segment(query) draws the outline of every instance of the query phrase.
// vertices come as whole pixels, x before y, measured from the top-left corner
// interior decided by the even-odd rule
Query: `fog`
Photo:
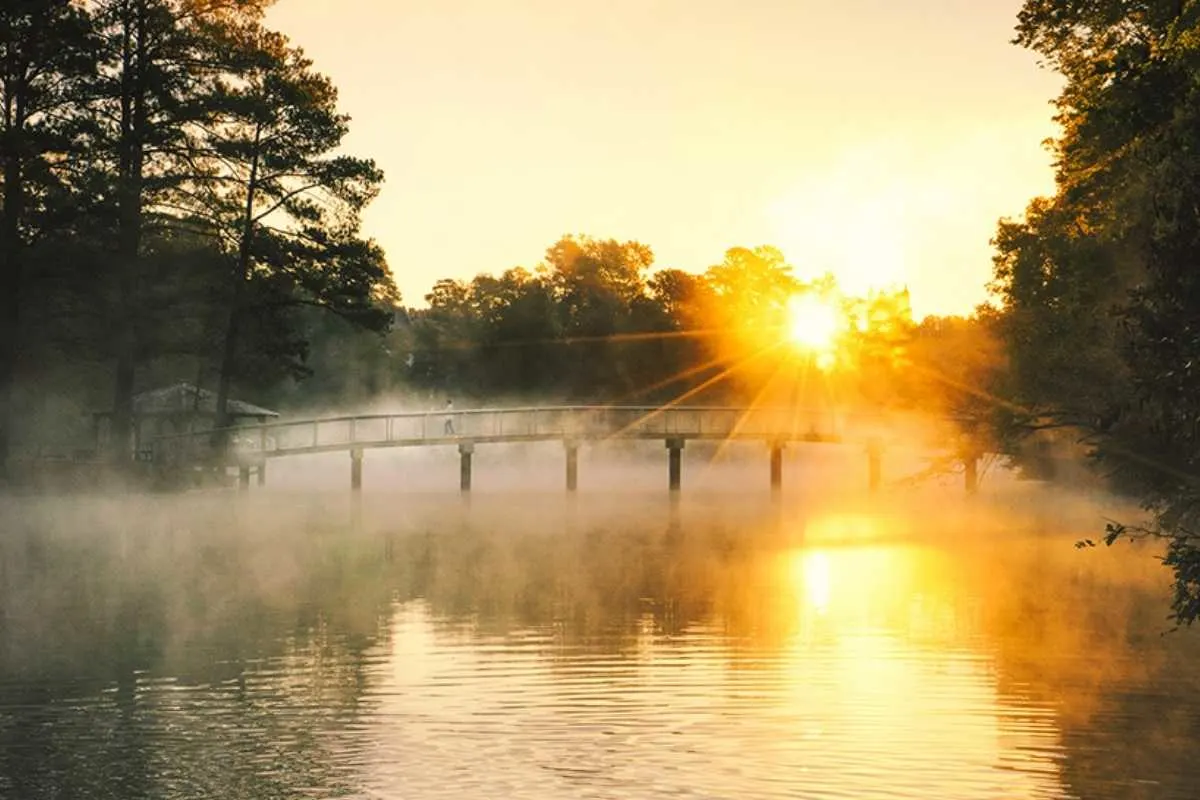
[[[1192,720],[1126,699],[1157,691],[1181,698],[1196,687],[1187,666],[1199,652],[1186,633],[1165,635],[1169,577],[1152,542],[1079,550],[1074,542],[1101,532],[1106,519],[1136,522],[1140,512],[1098,492],[1076,492],[1027,481],[993,467],[974,496],[964,492],[961,473],[914,481],[934,453],[889,451],[882,490],[868,493],[864,452],[856,445],[806,444],[787,447],[781,494],[769,492],[767,448],[755,443],[686,446],[682,490],[673,500],[666,486],[666,453],[660,440],[586,447],[581,452],[578,493],[564,491],[562,444],[478,445],[473,492],[458,492],[458,453],[454,447],[367,450],[362,494],[350,493],[346,453],[271,460],[267,486],[157,494],[44,495],[0,498],[0,708],[64,707],[112,695],[117,712],[139,715],[138,754],[165,746],[174,768],[200,791],[231,796],[292,795],[303,785],[327,787],[396,780],[375,774],[384,762],[364,754],[348,760],[337,754],[385,746],[396,733],[363,733],[394,675],[422,675],[466,647],[486,652],[528,647],[567,680],[594,660],[690,657],[696,637],[723,636],[717,655],[729,669],[757,671],[779,659],[798,664],[874,630],[926,652],[987,658],[1002,703],[1053,709],[1057,739],[1069,748],[1061,769],[1066,792],[1099,797],[1183,797],[1193,782],[1188,748]],[[0,723],[0,740],[16,747],[0,764],[0,795],[37,778],[91,796],[188,796],[163,788],[150,765],[134,790],[97,795],[99,776],[128,773],[95,737],[108,712],[98,705],[86,718],[68,715],[35,737],[39,752],[72,750],[72,767],[21,755],[29,730]],[[227,692],[257,698],[266,728],[225,706]],[[1145,763],[1160,773],[1154,790],[1116,791]],[[197,750],[186,756],[171,743],[169,730],[192,731]],[[416,641],[396,626],[416,613],[429,629]],[[1088,754],[1121,746],[1130,768]],[[443,706],[463,692],[492,692],[484,682],[450,690]],[[219,718],[241,732],[233,738],[213,727]],[[205,768],[213,760],[233,765],[228,775]],[[319,728],[324,737],[307,745],[304,731]],[[248,768],[262,758],[287,769]],[[446,754],[430,752],[432,775]]]
[[[392,560],[394,543],[409,537],[445,539],[485,537],[506,569],[524,569],[514,554],[534,539],[572,548],[597,535],[610,542],[674,535],[705,542],[713,535],[754,548],[860,546],[918,543],[977,551],[984,559],[1030,537],[1054,543],[1056,561],[1072,569],[1100,561],[1143,574],[1155,550],[1147,543],[1136,561],[1074,549],[1077,539],[1098,537],[1108,519],[1134,524],[1143,516],[1137,508],[1096,491],[1074,491],[1023,480],[997,466],[986,473],[979,495],[968,495],[958,473],[919,479],[928,455],[887,453],[884,483],[878,492],[867,492],[864,451],[855,445],[799,444],[786,448],[782,492],[769,491],[767,448],[755,443],[713,444],[689,443],[683,454],[683,490],[674,498],[667,490],[665,448],[657,440],[583,447],[580,457],[578,492],[565,492],[562,444],[480,445],[475,449],[473,491],[458,492],[459,455],[454,447],[367,449],[362,493],[349,491],[349,459],[345,452],[269,460],[267,485],[245,491],[210,489],[169,494],[107,493],[0,497],[0,602],[8,660],[43,637],[13,635],[26,627],[48,624],[45,606],[71,608],[95,581],[117,580],[173,593],[180,577],[201,566],[261,600],[294,602],[298,579],[322,553],[380,546]],[[192,586],[201,608],[224,608],[233,602],[216,587]],[[50,553],[61,554],[79,573],[56,574],[61,566]],[[1154,564],[1165,602],[1168,574]],[[1060,589],[1051,582],[1031,593],[1050,596]],[[105,613],[103,606],[84,609],[87,614]]]

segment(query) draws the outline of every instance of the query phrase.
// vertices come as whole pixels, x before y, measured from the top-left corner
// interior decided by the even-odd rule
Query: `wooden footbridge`
[[[254,473],[260,486],[265,484],[268,459],[341,451],[350,453],[350,488],[361,490],[365,451],[378,448],[456,446],[460,456],[460,489],[471,490],[472,456],[477,446],[489,444],[558,441],[564,445],[566,490],[575,491],[578,485],[578,452],[582,445],[624,440],[662,440],[667,452],[667,488],[674,493],[682,488],[682,453],[688,441],[761,441],[769,451],[771,488],[782,488],[782,451],[791,442],[855,443],[864,447],[869,487],[879,487],[882,452],[906,425],[903,417],[878,413],[838,413],[827,410],[719,407],[560,406],[461,410],[420,413],[372,414],[316,418],[244,425],[228,429],[225,436],[209,431],[159,437],[151,445],[151,460],[165,473],[182,473],[199,469],[238,470],[240,488],[247,489]],[[929,431],[941,447],[961,434],[962,420],[943,419]],[[976,489],[978,453],[962,450],[966,489]]]

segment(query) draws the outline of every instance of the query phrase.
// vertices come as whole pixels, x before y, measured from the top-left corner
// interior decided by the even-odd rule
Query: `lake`
[[[369,495],[357,506],[343,492],[287,491],[134,499],[8,499],[0,512],[0,797],[35,798],[1193,798],[1200,783],[1200,676],[1197,632],[1168,632],[1169,576],[1146,545],[1076,550],[1075,540],[1103,532],[1102,509],[1030,488],[992,498],[930,493],[892,500],[696,496],[674,508],[658,494],[495,493],[463,501],[455,494]]]

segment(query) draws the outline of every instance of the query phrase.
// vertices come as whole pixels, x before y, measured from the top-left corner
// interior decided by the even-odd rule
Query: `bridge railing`
[[[263,456],[388,444],[434,444],[473,439],[511,440],[560,438],[567,439],[703,437],[779,438],[800,439],[809,436],[834,440],[851,424],[861,430],[879,425],[878,415],[843,415],[827,410],[692,406],[582,406],[526,407],[356,415],[285,421],[235,427],[227,431],[232,453],[237,460],[252,460]],[[215,431],[160,437],[153,442],[153,460],[165,463],[206,463],[215,458]]]

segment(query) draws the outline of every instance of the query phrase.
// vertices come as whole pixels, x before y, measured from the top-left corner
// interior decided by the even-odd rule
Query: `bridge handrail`
[[[467,441],[525,441],[560,438],[567,439],[673,437],[782,439],[797,440],[814,437],[827,441],[844,441],[846,429],[867,420],[878,423],[913,413],[897,409],[875,410],[795,407],[600,405],[580,405],[450,409],[336,415],[251,424],[157,436],[150,441],[151,459],[166,464],[204,463],[214,459],[249,459],[359,447],[431,445]],[[886,433],[860,430],[857,437],[872,441]],[[457,427],[443,429],[431,419],[449,418]],[[220,437],[227,437],[228,448],[218,447]],[[716,420],[704,415],[721,415]]]
[[[567,406],[542,406],[453,409],[441,409],[419,412],[371,413],[302,418],[265,423],[260,423],[156,436],[154,441],[164,441],[208,437],[222,433],[270,431],[301,426],[379,420],[414,419],[448,416],[454,417],[481,416],[491,414],[528,414],[540,412],[566,413],[615,412],[644,413],[647,417],[677,412],[704,413],[744,413],[813,415],[836,414],[858,418],[882,417],[884,412],[839,412],[827,409],[776,407],[712,406],[666,406],[588,405],[571,405]]]

